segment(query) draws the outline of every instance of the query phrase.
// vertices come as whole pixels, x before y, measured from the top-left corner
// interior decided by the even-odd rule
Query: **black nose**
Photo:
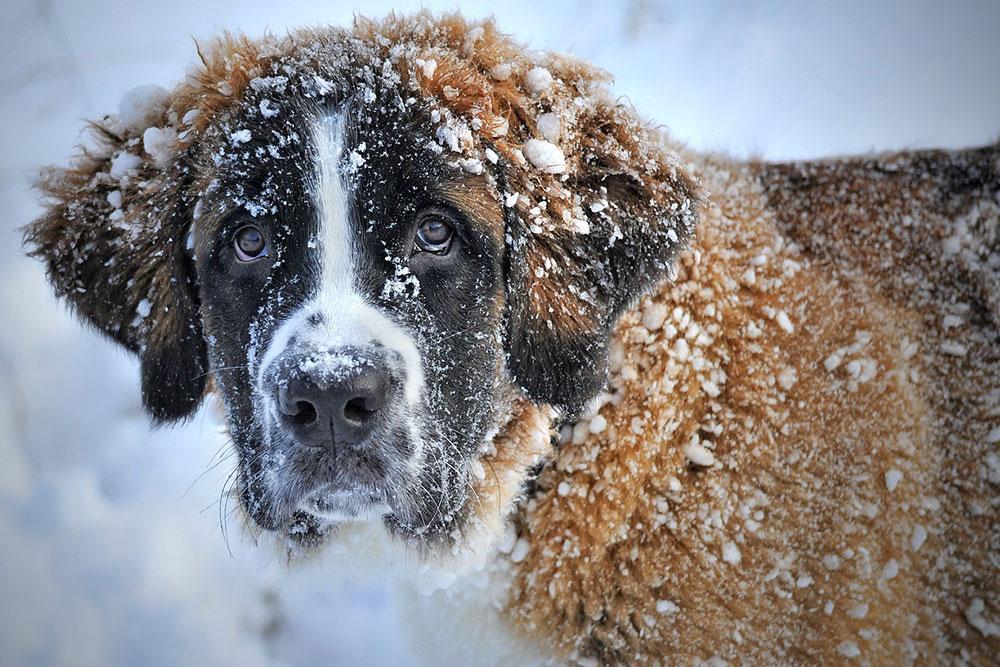
[[[299,442],[310,446],[333,447],[343,445],[356,445],[367,439],[382,420],[388,403],[391,384],[385,365],[373,356],[344,351],[330,357],[339,361],[330,367],[311,358],[299,358],[298,363],[284,364],[288,370],[279,381],[278,406],[281,419]]]

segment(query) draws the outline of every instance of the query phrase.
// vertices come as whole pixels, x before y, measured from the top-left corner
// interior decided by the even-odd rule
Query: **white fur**
[[[316,157],[315,176],[311,193],[318,213],[320,254],[320,275],[315,295],[287,318],[276,330],[256,369],[256,392],[262,403],[265,432],[270,434],[272,425],[277,421],[277,407],[273,398],[264,389],[264,379],[268,368],[287,348],[292,340],[308,349],[313,357],[309,362],[323,364],[328,372],[350,368],[356,360],[345,349],[360,349],[377,343],[387,350],[398,354],[402,368],[395,369],[404,376],[403,397],[411,416],[421,410],[424,379],[421,357],[413,337],[368,301],[357,289],[357,233],[350,219],[354,194],[342,168],[346,130],[344,114],[340,112],[319,119],[312,131]],[[380,518],[387,509],[382,505],[358,509],[357,499],[335,499],[327,499],[330,512],[319,512],[313,507],[303,508],[326,519],[340,523],[347,520],[360,521]],[[292,482],[286,478],[283,461],[278,458],[265,460],[269,482],[275,489]],[[419,470],[418,461],[423,453],[423,444],[410,423],[418,453],[407,463],[415,475]],[[309,323],[313,315],[319,315],[320,324]],[[310,497],[302,501],[308,505]]]
[[[541,644],[518,630],[504,608],[511,575],[502,564],[494,569],[463,578],[445,590],[423,593],[409,584],[402,583],[396,588],[397,599],[406,622],[404,630],[418,664],[435,665],[475,665],[483,667],[516,665],[526,667],[558,664]]]
[[[358,249],[355,231],[351,221],[351,212],[354,196],[342,167],[345,132],[345,120],[343,111],[320,118],[313,129],[313,139],[316,150],[316,178],[312,193],[319,216],[319,241],[321,249],[319,290],[316,295],[288,318],[275,333],[264,354],[257,372],[258,384],[262,383],[264,371],[284,350],[293,337],[305,344],[314,343],[323,350],[347,346],[362,347],[376,343],[401,355],[405,376],[404,397],[410,409],[418,409],[424,384],[421,356],[411,335],[371,304],[356,289],[357,268],[355,259]],[[313,313],[322,316],[322,325],[311,326],[308,321]]]

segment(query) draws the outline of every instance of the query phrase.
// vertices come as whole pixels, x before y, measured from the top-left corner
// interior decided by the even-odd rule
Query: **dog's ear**
[[[65,299],[78,314],[140,358],[143,405],[158,423],[188,417],[199,405],[206,385],[207,359],[201,328],[193,268],[186,246],[191,210],[185,187],[188,176],[184,156],[169,123],[164,100],[162,108],[145,118],[151,129],[132,129],[114,116],[92,126],[97,146],[85,150],[69,168],[49,168],[38,183],[46,198],[46,212],[24,230],[28,252],[46,262],[48,276],[57,294]]]
[[[538,157],[529,154],[539,146],[523,148],[530,158],[524,169],[534,182],[518,181],[516,167],[507,187],[518,194],[517,203],[507,209],[507,338],[508,368],[515,382],[532,400],[553,405],[568,415],[580,411],[603,387],[607,380],[609,337],[620,315],[648,289],[668,278],[676,258],[694,230],[697,197],[694,184],[678,165],[672,163],[655,132],[642,124],[630,109],[610,102],[579,113],[561,145],[565,167],[564,173],[547,174],[539,181]]]

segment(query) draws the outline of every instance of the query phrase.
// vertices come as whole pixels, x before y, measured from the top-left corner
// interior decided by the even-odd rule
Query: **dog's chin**
[[[393,513],[384,491],[368,482],[340,479],[335,481],[328,479],[319,479],[281,488],[270,488],[260,484],[243,486],[240,504],[245,516],[258,528],[270,532],[284,533],[297,530],[297,526],[305,522],[315,528],[332,528],[339,524],[381,521]],[[270,502],[254,501],[266,497]]]
[[[360,487],[348,488],[337,485],[325,484],[306,494],[298,504],[297,509],[323,523],[345,523],[379,521],[392,512],[382,492],[372,489]]]

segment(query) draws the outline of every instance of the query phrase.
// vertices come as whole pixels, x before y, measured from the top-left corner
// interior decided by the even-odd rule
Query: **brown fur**
[[[618,663],[664,659],[682,664],[715,656],[731,661],[821,663],[841,662],[857,648],[861,662],[879,664],[965,659],[979,665],[991,661],[999,641],[970,626],[966,614],[977,597],[985,602],[987,620],[997,618],[999,525],[996,519],[996,471],[989,468],[987,435],[1000,419],[1000,353],[993,297],[997,274],[976,253],[996,254],[1000,150],[908,155],[806,166],[746,165],[696,158],[691,164],[710,196],[693,248],[683,259],[679,278],[622,319],[617,336],[624,354],[612,381],[616,400],[599,410],[609,426],[578,444],[564,444],[520,523],[533,548],[520,570],[508,608],[521,622],[563,652]],[[682,449],[696,436],[711,443],[716,463],[706,469],[687,463]],[[940,242],[958,229],[968,219],[967,255],[943,256]],[[665,305],[671,331],[645,329],[642,314]],[[860,382],[851,359],[875,362],[875,375]],[[738,565],[723,560],[723,545],[731,541],[741,554]],[[934,173],[949,169],[971,181],[968,189]],[[969,349],[960,357],[941,350],[948,341],[959,341]],[[961,313],[963,323],[949,330],[941,324],[946,313]],[[929,535],[919,549],[911,548],[918,524]],[[890,469],[903,473],[893,492],[885,480]],[[839,366],[828,371],[826,359],[846,348]],[[677,611],[657,612],[657,600],[671,601]],[[793,326],[791,333],[776,322],[783,310]],[[890,176],[878,171],[886,164],[896,165]]]
[[[486,228],[498,244],[503,242],[504,226],[504,219],[500,210],[496,206],[498,195],[483,179],[472,177],[446,185],[439,194],[445,199],[467,214],[471,218],[479,222],[484,223]]]

